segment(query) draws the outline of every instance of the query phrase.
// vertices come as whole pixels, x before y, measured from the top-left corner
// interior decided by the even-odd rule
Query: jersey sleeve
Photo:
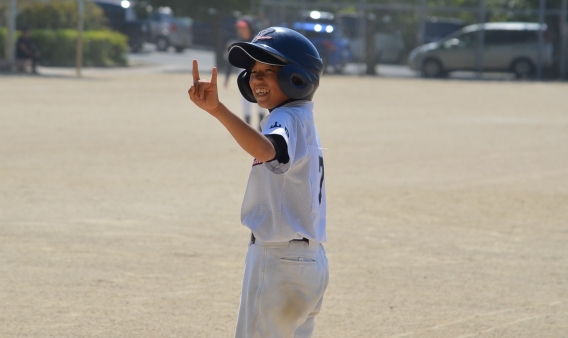
[[[287,150],[287,157],[288,161],[279,161],[282,157],[286,158],[286,156],[278,156],[275,159],[264,164],[267,169],[276,174],[282,174],[288,171],[289,168],[294,164],[296,159],[297,133],[296,123],[293,116],[281,110],[275,111],[270,114],[263,128],[262,133],[267,136],[280,136],[279,139],[283,139],[286,145],[285,149],[279,149],[280,152]]]

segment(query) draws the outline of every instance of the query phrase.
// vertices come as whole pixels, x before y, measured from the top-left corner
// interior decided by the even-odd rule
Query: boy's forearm
[[[216,117],[226,128],[241,147],[248,153],[256,159],[262,162],[265,162],[271,160],[276,156],[276,152],[272,143],[262,134],[242,120],[225,107],[221,102],[218,107],[213,111],[209,113]]]

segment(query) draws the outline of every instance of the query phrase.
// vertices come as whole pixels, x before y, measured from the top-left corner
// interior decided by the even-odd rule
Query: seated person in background
[[[39,59],[40,54],[39,52],[31,40],[30,33],[28,29],[24,29],[16,44],[16,60],[24,60],[31,59],[32,63],[32,72],[37,75],[36,65]]]

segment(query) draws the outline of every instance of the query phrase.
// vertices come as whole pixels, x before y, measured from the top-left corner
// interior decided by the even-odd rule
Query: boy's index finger
[[[198,63],[197,60],[194,59],[193,62],[193,67],[192,71],[193,77],[193,81],[196,82],[200,80],[198,67]]]
[[[212,75],[211,82],[209,82],[213,85],[217,85],[217,69],[215,66],[212,71]]]

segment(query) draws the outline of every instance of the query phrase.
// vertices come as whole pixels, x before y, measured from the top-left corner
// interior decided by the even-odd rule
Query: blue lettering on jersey
[[[282,124],[279,124],[276,120],[275,122],[271,127],[270,125],[270,129],[279,128],[283,127],[280,125]]]
[[[289,137],[289,132],[287,128],[287,127],[283,128],[285,129],[286,134],[289,139],[290,135]]]

